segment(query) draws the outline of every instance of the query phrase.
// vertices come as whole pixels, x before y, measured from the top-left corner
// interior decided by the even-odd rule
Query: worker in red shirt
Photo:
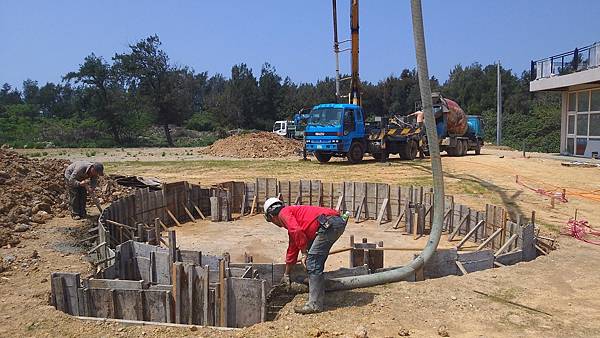
[[[330,250],[333,245],[343,233],[347,223],[336,210],[327,208],[312,206],[284,206],[283,202],[277,198],[268,198],[264,204],[264,212],[266,220],[287,230],[289,237],[289,243],[286,256],[286,267],[282,282],[286,284],[290,283],[290,274],[292,267],[296,264],[299,251],[302,255],[302,263],[307,269],[309,284],[309,296],[308,301],[304,306],[294,308],[295,312],[303,314],[317,313],[323,311],[323,306],[325,287],[323,271]]]

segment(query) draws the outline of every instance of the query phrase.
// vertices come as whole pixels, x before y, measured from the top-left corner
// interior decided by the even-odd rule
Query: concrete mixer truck
[[[462,156],[466,155],[468,151],[474,151],[476,155],[479,155],[483,144],[483,124],[480,116],[472,115],[466,115],[460,106],[454,101],[444,97],[439,93],[432,93],[433,105],[433,110],[436,122],[436,127],[440,145],[440,151],[445,151],[450,156]],[[424,152],[429,155],[425,139]]]

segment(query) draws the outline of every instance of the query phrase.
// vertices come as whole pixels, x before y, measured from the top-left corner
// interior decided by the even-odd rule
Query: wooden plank
[[[176,239],[176,235],[175,231],[171,229],[171,230],[168,231],[168,236],[169,242],[168,247],[169,245],[169,253],[170,261],[172,262],[176,262],[177,260],[177,250]]]
[[[184,209],[184,210],[190,219],[191,221],[195,223],[196,221],[196,220],[193,216],[189,209],[184,205],[182,205]]]
[[[465,268],[461,262],[457,260],[456,262],[455,262],[457,266],[462,274],[463,275],[467,275],[468,273]]]
[[[187,324],[194,324],[194,310],[196,309],[194,299],[195,272],[196,272],[194,265],[188,265],[187,274],[188,279],[187,282]]]
[[[361,218],[363,210],[363,206],[367,205],[366,204],[366,196],[361,197],[361,201],[358,207],[354,219],[355,217],[355,223],[357,223],[361,222]]]
[[[113,289],[114,309],[115,309],[114,318],[124,319],[131,320],[143,320],[143,313],[142,290]]]
[[[52,274],[51,280],[52,298],[56,309],[61,311],[67,313],[71,314],[68,306],[68,302],[63,278],[62,276]]]
[[[109,279],[99,279],[91,278],[89,279],[84,279],[84,287],[89,288],[94,288],[117,289],[129,289],[140,290],[144,288],[144,281],[125,280]]]
[[[206,326],[210,325],[209,320],[209,297],[210,285],[209,287],[210,280],[209,275],[210,273],[208,264],[204,266],[202,281],[202,288],[203,310],[203,319],[202,324]]]
[[[381,206],[378,217],[377,218],[377,224],[380,225],[381,225],[383,220],[384,214],[386,214],[386,221],[389,221],[389,215],[387,215],[387,214],[389,210],[389,198],[384,198],[384,199]]]
[[[181,225],[180,223],[170,210],[167,208],[165,208],[166,211],[170,218],[174,221],[176,225],[180,227]]]
[[[256,210],[257,202],[257,197],[256,192],[255,194],[252,201],[250,215],[254,215]]]
[[[521,250],[517,250],[515,251],[495,256],[495,263],[499,263],[503,265],[501,266],[512,265],[518,263],[522,261],[523,261],[523,251]]]
[[[94,317],[114,318],[114,305],[113,293],[111,289],[86,289],[89,294],[89,301],[90,315]]]
[[[172,264],[172,274],[173,278],[172,291],[175,305],[174,309],[175,315],[175,322],[179,324],[183,324],[182,312],[184,311],[183,306],[183,272],[183,264],[178,262]]]
[[[340,211],[341,211],[341,208],[344,202],[344,195],[342,195],[344,194],[340,195],[336,206],[335,210]]]
[[[486,239],[483,243],[478,246],[477,251],[478,251],[482,249],[492,241],[493,241],[495,237],[499,235],[502,231],[502,229],[497,229],[491,236]]]
[[[545,250],[540,246],[537,244],[534,245],[536,249],[544,255],[548,255],[548,252],[545,251],[547,250]]]
[[[494,257],[492,250],[480,250],[482,251],[460,252],[459,251],[457,260],[462,264],[466,271],[470,273],[474,272],[493,268]]]
[[[228,291],[227,284],[227,278],[225,278],[225,260],[220,260],[219,265],[219,293],[220,293],[219,297],[220,301],[219,312],[219,322],[220,326],[227,326],[227,305],[228,299],[227,295]]]
[[[105,222],[110,224],[113,225],[130,230],[134,231],[138,230],[136,228],[119,222],[107,219],[106,218]]]
[[[132,325],[139,326],[144,326],[146,325],[151,326],[166,327],[183,328],[197,330],[197,325],[180,324],[172,323],[151,322],[143,321],[130,320],[107,318],[100,318],[92,317],[76,316],[77,319],[86,321],[97,322],[106,322],[122,324],[124,326]],[[212,326],[209,330],[226,331],[231,331],[233,332],[241,330],[236,328],[222,327]]]
[[[460,219],[460,221],[458,225],[449,236],[448,239],[448,241],[452,241],[457,234],[458,234],[460,230],[463,225],[467,221],[468,217],[466,215],[465,217]],[[462,214],[462,207],[460,213]]]
[[[423,273],[425,278],[437,278],[446,276],[451,275],[457,275],[458,271],[458,267],[455,263],[458,257],[457,249],[438,249],[432,256],[426,264],[425,264]],[[414,256],[416,257],[419,255],[415,254]]]
[[[494,254],[495,258],[496,257],[504,253],[506,250],[512,243],[514,241],[519,237],[517,236],[519,235],[515,234],[509,238],[500,249],[497,250]]]
[[[232,327],[246,327],[261,322],[265,320],[266,302],[265,280],[234,278],[227,278],[228,290],[228,319],[227,326]]]
[[[476,226],[471,229],[461,240],[457,245],[456,248],[457,250],[461,248],[466,242],[478,229],[480,227],[486,223],[483,221],[479,221]]]
[[[157,322],[161,322],[165,323],[170,322],[167,313],[167,306],[170,305],[167,301],[166,297],[167,293],[166,291],[158,290],[142,290],[143,298],[143,316],[145,321]]]

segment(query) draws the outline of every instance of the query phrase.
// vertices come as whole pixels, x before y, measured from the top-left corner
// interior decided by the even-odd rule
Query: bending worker
[[[93,193],[93,190],[97,187],[98,176],[104,176],[103,164],[98,162],[77,161],[70,164],[66,169],[64,174],[69,194],[69,198],[71,215],[73,219],[81,219],[86,217],[86,207],[87,193]]]
[[[415,116],[416,118],[417,125],[420,129],[424,127],[424,112],[421,110],[415,112],[408,115],[408,117]],[[423,142],[419,140],[418,147],[419,153],[419,157],[420,159],[424,159],[424,155]],[[423,129],[421,129],[422,134],[423,133]]]
[[[335,209],[312,206],[284,206],[283,202],[277,198],[268,198],[264,204],[264,211],[266,220],[287,230],[289,237],[289,243],[286,256],[286,267],[282,282],[289,285],[291,268],[296,264],[299,251],[302,255],[302,264],[306,267],[309,281],[309,294],[308,301],[304,306],[294,308],[295,312],[303,314],[315,313],[323,311],[323,307],[325,287],[323,272],[328,255],[331,248],[345,230],[346,222]]]

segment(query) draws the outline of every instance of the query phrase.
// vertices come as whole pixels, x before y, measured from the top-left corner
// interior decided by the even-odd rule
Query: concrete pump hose
[[[421,254],[406,266],[372,274],[334,279],[328,285],[328,290],[340,290],[367,287],[405,280],[426,264],[436,250],[442,233],[444,206],[444,187],[440,153],[435,121],[432,109],[432,100],[427,63],[422,14],[421,0],[411,0],[413,31],[417,62],[419,83],[422,104],[425,117],[425,123],[432,169],[434,196],[433,217],[433,223],[429,239]]]

